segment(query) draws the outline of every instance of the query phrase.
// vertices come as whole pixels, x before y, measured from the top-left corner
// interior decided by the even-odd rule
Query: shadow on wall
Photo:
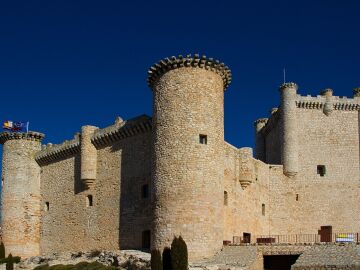
[[[150,183],[150,147],[151,133],[148,132],[124,139],[113,146],[111,152],[120,152],[120,198],[119,243],[120,249],[131,249],[150,250],[151,206]]]

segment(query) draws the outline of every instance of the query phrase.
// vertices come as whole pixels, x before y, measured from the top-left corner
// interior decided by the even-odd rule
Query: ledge
[[[30,131],[26,133],[14,132],[1,132],[0,135],[0,144],[4,144],[6,141],[11,140],[20,140],[20,139],[24,140],[28,140],[41,142],[45,135],[42,133],[31,131]]]
[[[181,54],[177,57],[173,56],[162,60],[150,67],[148,71],[148,77],[147,81],[150,88],[152,88],[156,82],[162,75],[171,70],[184,67],[190,67],[201,68],[212,71],[218,74],[222,77],[224,86],[224,90],[228,87],[231,82],[232,78],[231,72],[229,68],[223,63],[219,61],[212,58],[208,58],[204,55],[200,57],[198,54],[194,54],[194,56],[188,55],[184,58]]]

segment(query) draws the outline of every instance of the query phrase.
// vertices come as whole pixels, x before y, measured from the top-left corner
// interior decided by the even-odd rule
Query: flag
[[[13,132],[28,132],[29,122],[17,121],[10,121],[8,120],[3,122],[3,129],[9,130]]]

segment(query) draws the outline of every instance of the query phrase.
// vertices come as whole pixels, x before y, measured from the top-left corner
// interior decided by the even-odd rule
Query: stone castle
[[[360,88],[354,89],[354,98],[333,96],[332,89],[325,89],[317,97],[299,95],[296,83],[285,83],[280,88],[280,107],[272,110],[269,117],[255,121],[256,146],[254,156],[251,148],[237,148],[224,141],[224,91],[231,83],[231,72],[227,66],[209,57],[190,56],[165,58],[149,69],[148,83],[153,91],[153,117],[144,115],[124,121],[119,117],[110,127],[83,126],[73,139],[57,145],[41,145],[44,134],[36,132],[20,133],[0,132],[0,142],[3,146],[2,171],[2,236],[7,252],[24,257],[55,252],[101,249],[107,250],[126,249],[163,249],[170,244],[174,236],[182,235],[188,246],[190,261],[214,255],[226,244],[240,236],[243,242],[260,235],[316,235],[322,226],[331,226],[333,232],[360,233],[360,143]]]

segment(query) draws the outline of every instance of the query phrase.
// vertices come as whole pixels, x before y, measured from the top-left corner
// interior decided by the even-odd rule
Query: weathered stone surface
[[[83,252],[61,253],[55,253],[51,255],[47,256],[41,256],[31,257],[22,261],[16,265],[15,269],[22,270],[32,269],[39,265],[46,264],[52,265],[63,264],[76,264],[80,262],[92,262],[96,261],[108,266],[115,266],[120,268],[118,269],[145,270],[150,270],[150,254],[139,251],[133,250],[123,250],[121,251],[113,251]]]

